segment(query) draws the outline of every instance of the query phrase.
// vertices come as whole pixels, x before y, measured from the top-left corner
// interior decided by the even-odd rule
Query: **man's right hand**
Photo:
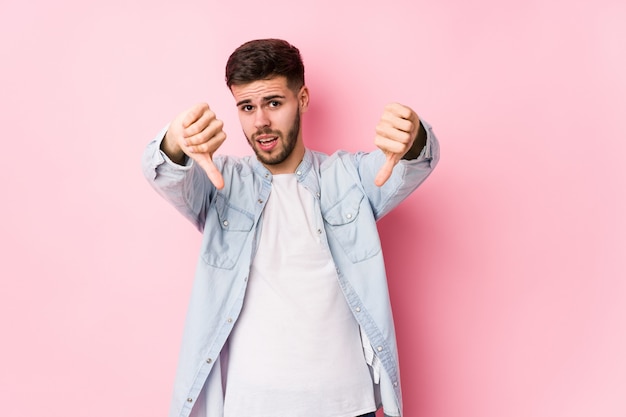
[[[221,174],[213,162],[213,155],[227,137],[223,129],[223,122],[217,119],[215,114],[206,103],[200,103],[180,114],[173,120],[161,144],[161,148],[172,161],[180,164],[184,163],[185,155],[193,159],[206,173],[209,179],[217,189],[222,189],[224,185],[224,180]]]

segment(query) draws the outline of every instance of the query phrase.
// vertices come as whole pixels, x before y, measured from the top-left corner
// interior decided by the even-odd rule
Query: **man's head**
[[[294,46],[283,40],[277,39],[263,39],[246,42],[233,52],[229,58],[226,67],[226,84],[230,89],[234,85],[248,84],[254,81],[269,79],[278,76],[284,76],[290,89],[296,92],[305,84],[304,77],[304,67],[299,50]]]
[[[293,173],[304,156],[305,150],[302,138],[300,115],[307,110],[309,101],[308,90],[304,83],[304,67],[298,49],[283,40],[268,39],[247,42],[236,50],[229,59],[226,68],[226,81],[235,99],[243,131],[258,159],[274,174]]]

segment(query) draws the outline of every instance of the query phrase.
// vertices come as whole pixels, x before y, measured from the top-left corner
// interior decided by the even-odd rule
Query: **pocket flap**
[[[227,203],[225,198],[218,194],[215,203],[220,225],[224,231],[250,231],[254,223],[253,216],[245,211]]]
[[[323,217],[328,224],[335,226],[339,226],[353,222],[358,217],[360,205],[364,197],[364,196],[356,186],[352,186],[348,191],[345,196],[329,209],[326,212]]]

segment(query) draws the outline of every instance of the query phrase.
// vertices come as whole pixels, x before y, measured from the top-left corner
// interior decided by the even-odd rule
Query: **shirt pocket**
[[[346,192],[342,198],[323,212],[323,217],[329,231],[336,239],[349,259],[354,263],[368,259],[380,252],[380,244],[375,220],[367,199],[358,187],[354,185]]]
[[[225,269],[231,269],[236,265],[248,237],[254,225],[254,218],[252,214],[228,201],[221,194],[217,194],[214,204],[209,213],[205,229],[204,237],[202,258],[208,264],[215,267]]]

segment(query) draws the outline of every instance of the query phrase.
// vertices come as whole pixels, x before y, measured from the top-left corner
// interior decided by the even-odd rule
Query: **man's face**
[[[232,85],[231,90],[237,104],[239,117],[244,133],[257,157],[273,174],[288,173],[293,173],[304,156],[304,146],[302,140],[300,121],[300,114],[306,110],[308,103],[308,90],[304,86],[297,92],[292,91],[287,85],[286,78],[281,76],[265,80],[260,80],[242,85]]]

